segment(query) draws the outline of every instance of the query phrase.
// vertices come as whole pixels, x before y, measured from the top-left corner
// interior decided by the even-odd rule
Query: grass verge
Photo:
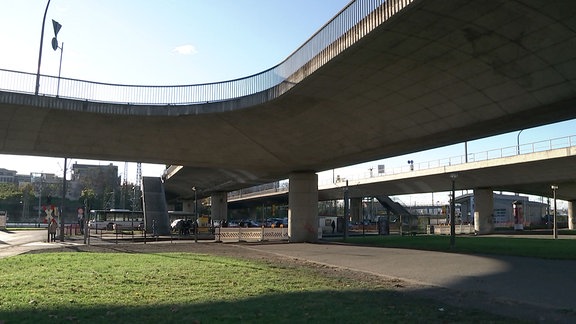
[[[551,259],[576,260],[576,240],[562,239],[555,240],[551,239],[523,238],[492,237],[488,236],[456,236],[454,247],[450,247],[450,236],[425,235],[420,236],[384,236],[348,237],[346,243],[362,244],[385,247],[402,248],[447,252],[482,254],[490,254],[531,257]]]
[[[243,260],[227,257],[187,253],[132,254],[128,253],[63,253],[26,254],[0,260],[0,323],[66,323],[71,322],[94,323],[260,323],[264,322],[285,323],[377,323],[414,322],[441,323],[458,322],[481,323],[509,323],[510,319],[469,309],[460,309],[435,301],[412,298],[391,289],[391,282],[367,280],[352,280],[335,271],[317,271],[313,267],[291,266],[261,261]]]

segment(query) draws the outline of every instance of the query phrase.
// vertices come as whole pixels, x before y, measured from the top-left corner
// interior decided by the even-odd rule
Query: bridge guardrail
[[[441,167],[458,165],[468,163],[484,161],[514,156],[524,154],[529,154],[576,146],[576,135],[557,138],[547,140],[496,149],[468,154],[468,159],[466,159],[466,155],[462,155],[446,158],[416,163],[411,165],[392,168],[388,171],[382,174],[373,175],[368,172],[341,179],[338,183],[342,183],[346,181],[357,181],[384,176],[387,176]],[[276,186],[272,189],[266,185],[258,186],[232,192],[228,196],[229,199],[258,195],[267,192],[287,192],[289,189],[289,183],[284,183],[280,186]],[[333,181],[321,181],[318,185],[328,185],[333,183]],[[258,187],[264,188],[261,190],[257,190]]]
[[[476,153],[469,153],[466,160],[466,155],[462,155],[422,162],[416,163],[409,165],[387,169],[385,173],[381,174],[371,175],[366,172],[343,180],[355,181],[382,176],[386,176],[423,170],[441,167],[458,165],[468,163],[485,161],[525,154],[529,154],[576,146],[576,135],[564,137],[556,138],[547,140],[489,150]]]
[[[397,12],[414,0],[357,0],[350,3],[301,46],[282,62],[268,70],[246,77],[221,82],[187,85],[154,86],[112,84],[45,75],[40,75],[40,95],[79,100],[137,105],[186,105],[216,102],[238,98],[258,93],[272,88],[286,82],[288,88],[299,81],[342,52]],[[37,74],[4,69],[0,69],[0,90],[13,92],[35,94]]]

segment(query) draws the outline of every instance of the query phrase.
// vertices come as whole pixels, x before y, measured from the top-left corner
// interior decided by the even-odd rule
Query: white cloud
[[[192,45],[180,45],[182,46],[178,46],[173,49],[172,52],[183,55],[192,55],[198,53],[197,49]]]

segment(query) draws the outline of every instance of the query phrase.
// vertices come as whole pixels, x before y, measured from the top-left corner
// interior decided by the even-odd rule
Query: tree
[[[0,210],[5,210],[12,221],[18,221],[23,220],[24,211],[29,204],[29,191],[24,191],[18,188],[17,184],[7,183],[0,183]]]
[[[89,188],[84,188],[81,192],[81,197],[80,195],[79,201],[81,205],[85,206],[87,212],[92,205],[96,197],[96,194],[93,189]]]
[[[22,193],[15,184],[9,183],[0,183],[0,200],[7,200],[12,199],[17,196],[17,200],[21,198]]]

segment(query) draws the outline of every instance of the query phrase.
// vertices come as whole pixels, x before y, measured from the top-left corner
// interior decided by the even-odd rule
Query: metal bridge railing
[[[462,155],[440,159],[416,163],[411,166],[405,166],[388,169],[386,173],[375,174],[365,173],[357,174],[340,180],[339,183],[347,181],[358,181],[366,179],[424,170],[441,167],[458,165],[467,163],[484,161],[514,156],[517,155],[535,153],[576,146],[576,135],[569,136],[513,146],[506,147],[468,154],[468,160],[466,160],[466,155]],[[239,190],[229,193],[228,199],[233,199],[245,197],[255,196],[267,193],[278,192],[285,192],[289,191],[289,181],[276,182],[275,185],[269,184],[262,185]],[[320,181],[319,185],[324,186],[332,184],[333,180],[328,181]]]
[[[112,84],[43,75],[40,76],[40,95],[91,101],[138,105],[185,105],[224,101],[254,94],[273,88],[283,83],[287,84],[284,90],[279,90],[276,95],[281,93],[310,74],[360,39],[414,0],[356,0],[349,4],[300,47],[281,63],[263,72],[242,78],[221,82],[187,85],[155,86]],[[36,85],[36,74],[3,69],[0,69],[0,91],[5,91],[34,94]]]
[[[576,135],[551,139],[530,143],[506,147],[484,151],[476,153],[469,153],[468,156],[464,155],[449,157],[441,159],[415,163],[411,166],[409,165],[392,168],[387,168],[384,174],[371,175],[367,172],[347,178],[347,180],[359,180],[371,178],[398,174],[441,167],[458,165],[468,163],[484,161],[509,157],[518,155],[535,153],[576,146]]]

